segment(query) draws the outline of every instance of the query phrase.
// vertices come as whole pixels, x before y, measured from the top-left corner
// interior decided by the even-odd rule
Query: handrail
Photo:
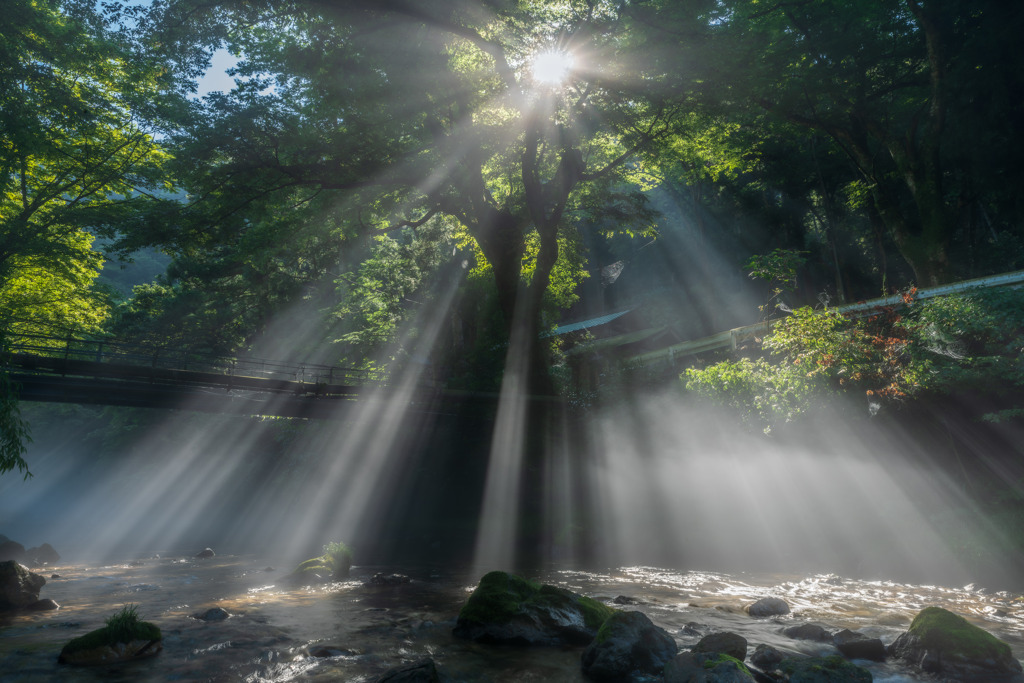
[[[312,363],[296,363],[243,356],[223,356],[113,339],[86,339],[25,333],[7,335],[7,350],[10,355],[20,354],[45,358],[61,358],[65,361],[89,361],[97,363],[141,366],[164,370],[184,370],[220,374],[226,376],[275,379],[317,384],[329,384],[382,385],[387,383],[387,374],[383,372]]]
[[[625,359],[627,363],[642,365],[664,361],[672,362],[676,356],[686,356],[713,351],[728,349],[735,351],[742,342],[757,337],[762,337],[770,331],[772,321],[763,321],[756,324],[735,328],[709,336],[682,342],[660,349],[639,354]],[[1016,271],[1008,273],[916,290],[914,300],[925,299],[967,291],[974,289],[1018,285],[1024,282],[1024,271]],[[893,295],[835,307],[832,310],[845,314],[865,312],[904,303],[903,295]]]

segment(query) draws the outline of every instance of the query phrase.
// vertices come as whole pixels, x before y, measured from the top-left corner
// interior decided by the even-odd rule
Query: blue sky
[[[226,74],[227,70],[235,66],[238,60],[224,49],[220,49],[213,53],[211,66],[204,77],[197,82],[198,90],[196,96],[201,97],[213,91],[229,92],[235,86],[234,79]]]

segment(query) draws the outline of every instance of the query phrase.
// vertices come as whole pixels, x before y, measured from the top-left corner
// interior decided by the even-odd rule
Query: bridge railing
[[[383,372],[311,363],[293,363],[242,356],[225,356],[111,339],[85,339],[70,337],[58,337],[34,334],[12,334],[7,339],[7,350],[11,353],[69,360],[213,373],[231,376],[284,380],[318,384],[379,385],[387,383],[387,374]]]

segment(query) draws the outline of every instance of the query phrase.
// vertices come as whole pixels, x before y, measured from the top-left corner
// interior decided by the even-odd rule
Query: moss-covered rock
[[[647,616],[640,612],[623,611],[612,614],[602,625],[593,641],[583,653],[581,661],[583,672],[593,681],[612,682],[628,681],[636,675],[660,673],[668,662],[674,657],[678,649],[676,642],[665,630],[653,624]]]
[[[695,652],[705,652],[722,653],[742,662],[746,657],[748,643],[746,639],[737,634],[729,632],[718,632],[706,635],[691,649]]]
[[[127,606],[120,612],[108,619],[105,627],[90,632],[67,643],[61,651],[59,661],[66,664],[85,665],[107,664],[155,656],[162,648],[162,635],[160,629],[155,625],[140,619],[134,606]]]
[[[897,638],[889,648],[890,656],[901,659],[929,673],[939,674],[945,678],[968,681],[1007,678],[1020,674],[1022,670],[1020,662],[1013,656],[1009,645],[958,615],[938,607],[928,607],[921,611],[912,622],[908,631]]]
[[[789,683],[872,683],[873,675],[866,669],[855,665],[838,655],[825,657],[793,658],[785,659],[778,665],[778,669],[788,676]]]
[[[453,633],[457,636],[481,642],[532,645],[584,644],[593,639],[604,621],[616,611],[594,600],[559,587],[539,584],[506,572],[494,571],[484,576],[461,610]]]
[[[689,683],[693,681],[701,681],[705,683],[750,683],[755,680],[749,669],[739,660],[723,653],[713,652],[691,652],[679,654],[665,665],[663,675],[665,683]]]

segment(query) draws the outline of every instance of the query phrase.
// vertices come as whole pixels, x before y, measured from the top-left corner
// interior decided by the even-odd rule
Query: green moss
[[[459,619],[481,623],[502,623],[508,621],[528,605],[555,606],[573,602],[580,607],[586,627],[597,629],[616,611],[597,601],[556,586],[539,584],[506,572],[494,571],[485,575],[460,612]]]
[[[520,605],[541,591],[541,585],[509,573],[494,570],[484,576],[460,612],[459,618],[480,623],[501,622],[507,621],[519,611]]]
[[[599,628],[594,640],[598,644],[602,644],[610,637],[612,628],[612,619],[606,619]]]
[[[733,664],[739,668],[743,672],[748,675],[752,675],[743,662],[729,655],[721,653],[712,653],[715,654],[715,658],[705,660],[703,666],[706,669],[711,670],[722,664]]]
[[[162,638],[161,630],[155,625],[141,620],[134,605],[128,605],[119,612],[107,619],[105,627],[90,632],[67,643],[63,649],[62,653],[70,653],[130,642],[136,640],[154,641]]]
[[[611,608],[606,605],[586,596],[579,596],[577,601],[582,609],[585,623],[589,628],[598,628],[603,626],[612,615],[616,613],[615,609]]]
[[[916,616],[909,629],[909,633],[919,638],[926,648],[940,650],[951,655],[958,655],[972,659],[997,659],[1010,657],[1011,651],[1009,645],[1001,641],[984,630],[970,623],[962,617],[939,607],[927,607]]]

